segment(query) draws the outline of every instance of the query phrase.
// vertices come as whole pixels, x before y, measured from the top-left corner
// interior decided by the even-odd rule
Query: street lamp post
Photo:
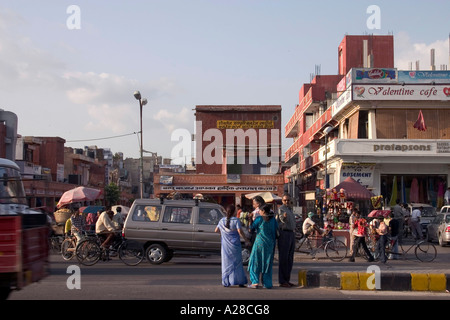
[[[330,132],[335,128],[329,126],[324,129],[325,139],[325,159],[324,178],[325,182],[324,185],[325,193],[326,195],[326,191],[329,187],[328,169],[327,171],[328,164],[328,155],[327,157],[328,149],[328,136]],[[327,206],[326,201],[324,198],[323,205],[322,214],[325,216],[327,213]]]
[[[134,93],[134,97],[139,101],[140,111],[140,175],[139,179],[140,185],[140,199],[144,198],[144,177],[143,158],[143,133],[142,116],[143,106],[147,104],[147,100],[145,97],[143,100],[139,91],[135,91]]]
[[[325,137],[325,177],[325,190],[329,188],[329,182],[327,166],[328,166],[328,159],[327,155],[328,151],[328,135],[334,128],[329,126],[324,129]]]

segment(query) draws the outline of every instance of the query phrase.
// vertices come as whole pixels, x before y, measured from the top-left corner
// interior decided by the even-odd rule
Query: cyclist
[[[313,218],[315,214],[313,212],[309,212],[307,217],[304,221],[302,227],[303,236],[300,240],[300,245],[315,231],[319,232],[317,233],[321,235],[322,235],[322,231],[318,225],[311,219]]]
[[[114,241],[116,230],[115,226],[112,220],[114,215],[114,213],[112,210],[108,209],[108,210],[104,211],[99,217],[96,223],[96,233],[101,236],[106,237],[106,238],[101,245],[102,249],[107,250],[112,242]]]
[[[303,223],[303,227],[302,228],[304,236],[302,237],[305,238],[309,236],[309,235],[315,231],[316,231],[320,234],[322,234],[322,230],[320,228],[312,219],[312,216],[313,218],[315,214],[313,212],[309,212],[307,217]]]
[[[70,219],[71,221],[71,232],[76,238],[78,242],[81,240],[82,236],[82,231],[84,231],[85,227],[85,220],[82,214],[80,214],[79,210],[74,210],[74,211]]]

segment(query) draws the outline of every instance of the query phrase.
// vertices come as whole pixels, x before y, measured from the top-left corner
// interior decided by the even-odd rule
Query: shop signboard
[[[172,185],[173,183],[173,176],[162,175],[161,177],[160,175],[160,179],[159,183],[163,185]]]
[[[416,83],[424,83],[431,84],[433,81],[435,84],[440,83],[445,83],[450,84],[450,71],[444,70],[437,71],[398,71],[398,82],[407,84]]]
[[[223,185],[225,186],[161,186],[161,191],[171,191],[194,192],[209,192],[207,191],[216,192],[223,192],[252,191],[258,192],[259,191],[263,192],[268,191],[277,191],[277,186],[229,186]]]
[[[439,101],[450,101],[450,85],[381,85],[375,84],[373,85],[353,85],[353,100],[368,100],[373,101],[392,100]]]
[[[342,163],[340,171],[340,182],[341,182],[350,177],[357,181],[364,187],[369,189],[373,188],[373,178],[375,167],[375,163]]]
[[[346,77],[346,83],[347,87],[352,84],[359,83],[398,83],[398,74],[396,68],[352,68],[349,72]]]
[[[450,157],[450,140],[392,140],[378,139],[370,141],[361,139],[336,139],[336,148],[335,155],[339,156],[350,155],[378,156],[387,157],[391,156],[394,157],[424,156],[437,157]]]
[[[220,129],[272,129],[275,127],[274,122],[273,120],[217,120],[217,128]]]
[[[331,106],[331,111],[333,119],[340,111],[341,111],[347,106],[349,105],[352,100],[352,93],[351,89],[346,89],[339,97]]]

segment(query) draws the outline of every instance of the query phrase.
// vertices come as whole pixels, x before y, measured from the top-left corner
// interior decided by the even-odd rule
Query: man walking
[[[398,222],[399,233],[398,234],[398,241],[401,245],[402,241],[402,238],[404,226],[404,223],[405,219],[403,209],[401,205],[400,207],[400,199],[397,199],[396,201],[396,205],[392,208],[393,214],[393,219],[397,220]]]
[[[291,287],[295,285],[290,282],[290,278],[293,265],[295,245],[295,228],[296,224],[294,215],[290,206],[290,202],[291,200],[289,195],[285,194],[282,198],[283,205],[279,209],[277,216],[277,220],[279,228],[278,248],[279,252],[279,282],[281,287]]]
[[[411,214],[410,225],[412,232],[416,240],[420,240],[423,238],[422,235],[422,228],[420,224],[421,212],[423,211],[423,207],[422,206],[419,208],[415,208],[412,212]]]

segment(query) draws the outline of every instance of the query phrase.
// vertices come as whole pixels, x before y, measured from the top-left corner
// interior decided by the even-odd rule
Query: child
[[[327,226],[323,233],[322,232],[323,240],[324,242],[329,241],[333,239],[333,230],[331,226],[332,225],[327,225]]]

